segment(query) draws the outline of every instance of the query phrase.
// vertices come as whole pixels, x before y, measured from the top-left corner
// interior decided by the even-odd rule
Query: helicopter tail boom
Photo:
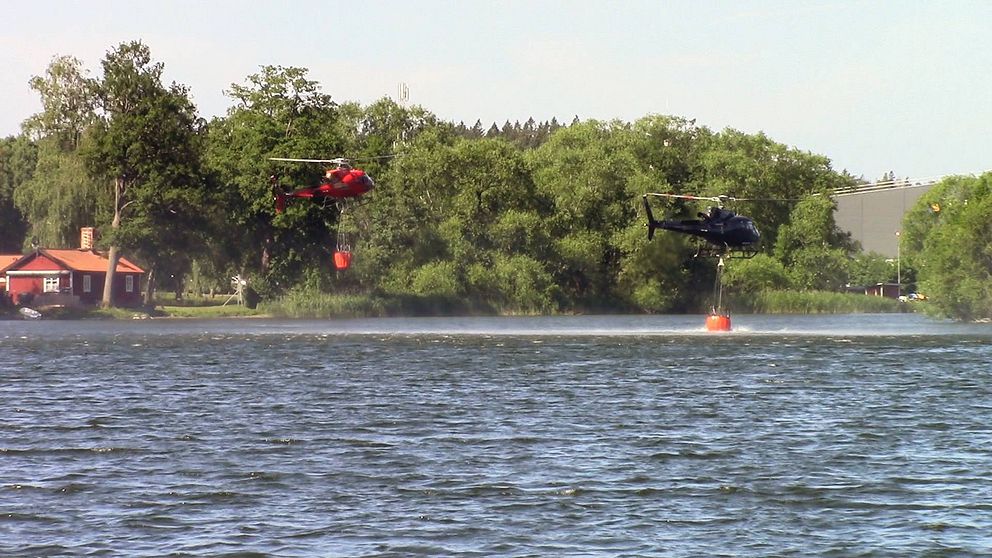
[[[700,227],[700,221],[690,221],[686,222],[673,220],[657,220],[654,216],[646,194],[642,198],[647,218],[648,236],[648,240],[652,240],[655,235],[655,231],[660,229],[700,236],[706,236],[708,229]]]

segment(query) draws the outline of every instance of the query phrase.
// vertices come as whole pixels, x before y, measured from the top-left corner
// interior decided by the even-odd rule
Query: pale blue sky
[[[399,82],[409,85],[409,100],[448,120],[483,123],[571,118],[632,121],[651,113],[686,116],[717,131],[729,127],[751,133],[762,131],[781,143],[828,156],[836,167],[873,180],[887,171],[914,178],[992,170],[992,1],[809,2],[789,1],[451,1],[189,1],[36,0],[4,3],[0,9],[0,135],[17,134],[21,121],[40,110],[40,101],[27,84],[32,75],[42,75],[54,55],[75,55],[96,76],[104,54],[123,41],[142,39],[165,68],[167,78],[188,85],[203,117],[222,115],[231,103],[221,92],[267,64],[304,67],[334,100],[369,103],[384,96],[396,97]]]

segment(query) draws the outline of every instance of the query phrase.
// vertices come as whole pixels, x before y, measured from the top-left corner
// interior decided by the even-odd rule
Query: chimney
[[[95,247],[93,246],[94,240],[94,235],[95,231],[94,227],[82,227],[81,229],[80,250],[91,250]]]

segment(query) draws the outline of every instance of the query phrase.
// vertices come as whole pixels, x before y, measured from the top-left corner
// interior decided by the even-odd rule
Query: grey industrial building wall
[[[836,202],[835,221],[839,228],[849,232],[855,240],[859,241],[866,252],[875,252],[890,258],[898,257],[898,241],[897,232],[901,230],[903,217],[921,196],[932,187],[932,183],[913,187],[906,187],[853,194],[841,195],[834,198]]]

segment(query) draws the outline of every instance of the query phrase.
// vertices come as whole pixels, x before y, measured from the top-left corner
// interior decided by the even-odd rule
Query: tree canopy
[[[835,171],[826,157],[787,146],[761,134],[712,130],[684,117],[650,114],[632,122],[507,120],[501,125],[447,123],[423,107],[400,105],[386,97],[367,105],[333,99],[304,67],[263,66],[226,91],[232,102],[225,115],[206,122],[199,117],[185,85],[162,83],[164,66],[142,42],[126,42],[106,53],[100,75],[91,79],[74,57],[58,57],[29,84],[41,97],[43,110],[25,122],[21,136],[0,141],[0,234],[5,252],[24,247],[32,237],[49,246],[74,246],[81,226],[96,225],[104,248],[123,251],[153,273],[150,285],[182,291],[183,283],[224,287],[232,275],[242,276],[264,298],[300,289],[392,297],[455,310],[497,312],[616,311],[671,312],[705,307],[716,267],[694,257],[690,239],[665,233],[648,243],[639,199],[646,191],[735,196],[731,209],[753,217],[763,233],[759,257],[727,265],[727,287],[743,294],[760,289],[840,289],[850,280],[887,281],[892,268],[876,256],[865,255],[835,226],[828,189],[854,183],[853,177]],[[932,198],[946,204],[940,215],[915,213],[902,239],[923,281],[939,293],[941,256],[951,244],[976,256],[963,274],[982,283],[983,246],[961,244],[978,224],[979,186],[948,185]],[[293,186],[315,185],[324,170],[319,165],[276,162],[273,157],[327,159],[340,156],[352,159],[375,179],[377,187],[359,203],[293,203],[280,215],[274,211],[272,178]],[[669,217],[691,216],[703,208],[683,200],[671,200],[660,209]],[[354,252],[353,268],[335,272],[330,256],[344,245]]]
[[[992,222],[988,219],[992,212],[992,172],[976,177],[953,177],[945,179],[922,196],[906,216],[901,236],[901,252],[911,273],[915,274],[919,290],[927,295],[931,307],[940,315],[967,320],[992,320]]]
[[[152,61],[150,49],[140,41],[122,43],[102,60],[103,76],[91,84],[96,97],[97,117],[90,131],[92,139],[80,150],[88,166],[90,176],[104,186],[104,203],[110,207],[109,226],[101,227],[101,235],[109,248],[109,262],[103,300],[103,305],[112,305],[111,287],[120,249],[132,250],[149,269],[149,285],[154,285],[155,275],[163,270],[181,273],[185,271],[193,230],[190,225],[197,222],[196,212],[203,204],[204,175],[200,163],[202,149],[201,132],[202,124],[185,86],[174,84],[166,87],[162,82],[164,64]],[[94,220],[106,224],[107,217],[95,215]]]

